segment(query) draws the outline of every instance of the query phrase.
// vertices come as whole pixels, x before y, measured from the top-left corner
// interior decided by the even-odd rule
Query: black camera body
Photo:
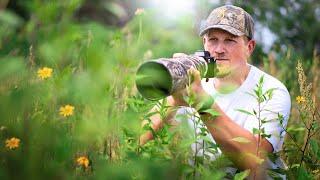
[[[213,78],[215,76],[216,66],[216,61],[214,57],[211,57],[210,53],[207,51],[206,51],[201,50],[197,51],[193,54],[196,56],[202,57],[207,63],[208,67],[205,77],[208,81],[208,78]]]

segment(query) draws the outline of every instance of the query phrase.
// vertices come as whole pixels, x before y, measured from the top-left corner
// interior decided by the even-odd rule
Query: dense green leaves
[[[182,123],[177,127],[166,125],[159,131],[152,130],[148,124],[141,128],[142,120],[151,121],[150,117],[157,114],[164,118],[169,108],[164,101],[154,102],[142,98],[137,91],[134,83],[136,70],[140,63],[147,60],[163,57],[171,57],[174,52],[184,52],[190,54],[203,47],[195,29],[193,18],[188,16],[172,22],[157,14],[151,9],[146,8],[144,13],[138,16],[133,14],[138,4],[134,1],[118,1],[96,0],[93,5],[89,1],[77,0],[40,1],[36,0],[27,1],[17,0],[9,3],[7,8],[0,10],[0,154],[1,158],[0,179],[106,179],[177,179],[181,178],[198,179],[223,179],[226,175],[223,168],[233,164],[223,158],[213,162],[206,152],[217,153],[219,145],[212,142],[212,136],[201,122],[197,114],[179,115],[175,118]],[[308,62],[315,43],[319,40],[316,36],[318,32],[318,20],[313,20],[318,13],[318,2],[311,7],[308,2],[297,1],[301,7],[297,12],[293,12],[288,4],[277,2],[262,3],[265,7],[260,7],[260,3],[250,3],[250,7],[245,7],[252,12],[258,12],[254,16],[264,24],[271,25],[270,29],[280,35],[272,49],[277,55],[274,64],[262,53],[260,57],[265,58],[264,69],[269,72],[275,67],[275,73],[289,88],[293,100],[292,113],[288,127],[285,131],[288,135],[284,145],[284,151],[280,152],[288,166],[287,177],[316,178],[320,154],[319,146],[318,121],[312,122],[310,127],[306,118],[311,113],[302,111],[294,100],[298,93],[296,72],[292,71],[296,64],[297,52],[278,48],[293,46],[306,55],[304,59]],[[274,90],[262,91],[263,78],[251,97],[258,97],[258,102],[264,102],[271,98]],[[139,136],[147,130],[151,130],[156,140],[148,142],[145,146],[139,146]],[[8,149],[6,141],[13,137],[21,139],[17,149]],[[52,68],[52,74],[45,79],[38,77],[38,70],[45,67]],[[64,105],[71,105],[75,108],[70,116],[63,116],[59,113]],[[195,153],[190,151],[190,146],[195,144],[204,151],[197,151],[206,155],[194,157]],[[254,116],[259,116],[259,110],[239,109],[240,112]],[[278,4],[289,10],[286,16],[279,16]],[[76,161],[80,157],[88,157],[88,168]],[[193,122],[200,126],[197,133],[189,125],[191,117],[195,118]],[[247,170],[235,175],[234,179],[244,179],[248,174]],[[252,130],[263,137],[270,136],[261,128]],[[204,10],[211,7],[210,3],[197,1]],[[247,139],[236,136],[233,140],[240,143],[248,143]],[[215,116],[220,115],[208,108],[205,112]],[[158,108],[159,112],[149,112],[155,104]],[[193,97],[187,97],[186,101],[190,104],[194,103]],[[311,63],[303,63],[307,69],[311,69]],[[268,123],[270,119],[260,119],[262,123]],[[311,73],[310,78],[316,78],[316,73]],[[285,118],[278,114],[278,120]],[[124,7],[127,3],[133,6]],[[273,13],[270,18],[267,12]],[[308,27],[308,31],[300,27]],[[310,129],[309,140],[307,134]],[[302,39],[305,44],[301,45]]]
[[[249,175],[250,171],[251,170],[246,170],[244,171],[243,171],[239,173],[236,174],[234,178],[234,180],[243,180],[244,179]]]

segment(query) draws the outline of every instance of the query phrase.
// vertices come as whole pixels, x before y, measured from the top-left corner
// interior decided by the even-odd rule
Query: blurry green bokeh
[[[166,129],[159,133],[159,139],[143,147],[138,147],[138,137],[144,131],[141,127],[142,119],[148,119],[148,112],[156,103],[142,98],[135,87],[136,71],[140,64],[145,61],[162,57],[172,57],[172,53],[181,52],[190,54],[202,48],[202,41],[197,34],[195,18],[188,14],[174,21],[166,19],[151,8],[146,8],[144,14],[134,15],[135,9],[125,9],[118,1],[97,0],[93,3],[97,3],[89,13],[93,14],[102,11],[96,19],[79,18],[79,13],[86,13],[80,10],[89,1],[79,0],[63,1],[65,0],[50,1],[31,0],[27,2],[20,0],[9,2],[23,10],[9,8],[0,10],[0,154],[0,179],[88,179],[178,179],[182,177],[192,178],[193,168],[188,165],[189,142],[180,141],[180,145],[174,141],[175,133]],[[287,86],[293,99],[299,94],[296,71],[293,71],[300,56],[293,51],[287,54],[278,51],[275,63],[263,54],[265,62],[261,63],[266,71],[272,73],[272,68],[276,67],[275,75]],[[218,169],[202,167],[202,178],[215,179],[221,178],[226,174]],[[120,18],[128,14],[128,19],[120,25],[102,23],[100,17],[107,22],[111,19],[103,19],[107,16]],[[52,76],[46,79],[38,78],[38,70],[44,67],[53,68]],[[20,138],[19,148],[11,150],[7,148],[5,142],[12,137]],[[68,104],[75,107],[72,116],[63,117],[60,113],[60,108]],[[90,162],[88,169],[76,163],[79,156],[87,156]],[[296,112],[289,122],[299,124],[292,129],[301,127],[302,122],[297,122],[298,116]],[[293,131],[296,137],[303,139],[304,131]],[[315,153],[320,141],[315,139],[312,146]],[[309,59],[305,65],[309,70],[315,63]],[[134,7],[131,1],[122,1]],[[294,102],[293,112],[298,110]],[[292,154],[288,153],[290,160],[294,159]],[[309,78],[314,78],[316,74],[311,74]]]

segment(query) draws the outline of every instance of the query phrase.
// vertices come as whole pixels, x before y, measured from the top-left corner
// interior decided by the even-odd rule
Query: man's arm
[[[221,110],[219,106],[215,104],[211,107],[221,115],[214,117],[208,114],[201,115],[202,120],[215,140],[217,144],[219,144],[221,150],[225,154],[233,161],[238,168],[242,170],[250,169],[252,175],[255,170],[256,174],[256,177],[266,177],[264,172],[262,160],[266,160],[267,154],[273,152],[273,148],[270,142],[264,138],[260,137],[260,142],[258,155],[257,156],[258,140],[259,137],[255,136],[250,132],[237,124],[233,121]],[[245,143],[236,141],[233,139],[238,137],[245,138],[248,142]]]
[[[255,175],[256,178],[260,179],[266,177],[265,166],[264,168],[267,156],[267,153],[273,152],[273,147],[270,142],[266,139],[261,137],[254,136],[251,132],[240,126],[227,116],[221,108],[216,104],[214,104],[210,107],[220,115],[214,117],[207,113],[202,114],[201,118],[212,136],[219,145],[222,152],[228,156],[230,160],[234,162],[237,167],[242,170],[251,169],[251,175]],[[190,87],[190,92],[194,93],[197,102],[199,103],[204,100],[212,97],[203,90],[201,83],[201,79],[200,75],[198,71],[191,70],[191,74],[194,80]],[[246,143],[235,141],[234,138],[240,138],[238,137],[244,138],[247,142]],[[259,141],[259,152],[257,151],[258,145]]]

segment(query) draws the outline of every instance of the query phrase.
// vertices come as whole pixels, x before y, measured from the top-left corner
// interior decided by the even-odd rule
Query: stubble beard
[[[223,65],[217,64],[216,72],[215,77],[220,78],[225,78],[231,74],[231,68],[227,65]]]

